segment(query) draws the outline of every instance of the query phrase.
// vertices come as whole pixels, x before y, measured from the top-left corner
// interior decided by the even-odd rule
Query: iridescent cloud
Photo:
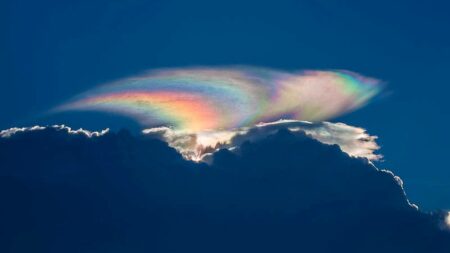
[[[239,66],[235,67],[209,68],[188,68],[153,70],[144,75],[127,78],[89,91],[75,98],[71,101],[57,108],[56,111],[86,110],[106,111],[117,113],[132,117],[141,123],[144,127],[169,126],[176,130],[191,132],[232,129],[254,125],[260,122],[267,122],[283,119],[290,119],[310,121],[323,121],[357,109],[364,105],[381,90],[380,81],[347,71],[316,71],[284,72],[271,69]]]

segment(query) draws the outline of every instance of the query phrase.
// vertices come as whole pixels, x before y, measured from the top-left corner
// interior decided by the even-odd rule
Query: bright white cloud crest
[[[165,127],[153,128],[143,130],[144,134],[160,138],[169,143],[169,145],[176,149],[186,158],[191,160],[200,161],[206,156],[217,150],[222,148],[233,149],[244,141],[251,140],[257,140],[284,128],[288,129],[293,132],[303,131],[311,137],[323,143],[332,145],[336,144],[345,152],[350,155],[356,157],[363,157],[372,161],[382,159],[381,155],[374,153],[380,148],[376,142],[377,137],[369,135],[365,129],[351,126],[341,123],[322,122],[318,123],[313,123],[304,121],[288,120],[281,120],[276,122],[266,123],[260,123],[253,127],[246,127],[223,131],[214,131],[192,132],[180,131]]]

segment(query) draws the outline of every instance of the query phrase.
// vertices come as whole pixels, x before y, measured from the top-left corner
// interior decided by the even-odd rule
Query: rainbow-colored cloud
[[[380,81],[347,71],[304,71],[292,73],[260,68],[242,67],[210,68],[193,68],[153,70],[144,75],[128,78],[88,91],[56,109],[58,111],[81,110],[91,110],[106,111],[123,114],[135,118],[145,127],[169,125],[178,130],[194,132],[199,131],[232,129],[280,119],[292,119],[310,121],[319,121],[326,120],[356,109],[364,105],[381,90]]]

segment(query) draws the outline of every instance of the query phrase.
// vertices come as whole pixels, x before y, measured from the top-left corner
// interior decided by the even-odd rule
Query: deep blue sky
[[[448,28],[450,3],[434,1],[350,1],[320,0],[298,1],[151,1],[132,0],[126,1],[101,0],[97,1],[37,1],[11,0],[2,2],[0,17],[2,28],[0,44],[0,128],[44,123],[51,120],[36,116],[74,95],[96,85],[153,68],[177,66],[246,64],[290,70],[307,69],[347,69],[384,80],[388,86],[384,95],[366,108],[335,120],[366,128],[370,134],[378,135],[385,161],[377,166],[390,169],[402,177],[411,200],[426,209],[445,208],[450,209],[450,173],[447,157],[450,150],[447,130],[450,122],[448,94],[450,90],[450,33]],[[63,123],[90,128],[108,126],[110,119],[81,122],[66,117]]]

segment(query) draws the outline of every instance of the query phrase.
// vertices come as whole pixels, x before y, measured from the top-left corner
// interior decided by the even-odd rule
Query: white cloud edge
[[[448,211],[446,216],[445,219],[445,223],[448,229],[450,230],[450,211]]]
[[[419,210],[419,206],[411,202],[410,201],[407,197],[407,195],[404,188],[404,184],[402,179],[398,176],[393,173],[392,171],[385,169],[379,169],[374,165],[372,164],[375,168],[382,172],[386,173],[392,176],[394,180],[395,180],[402,190],[403,194],[404,195],[406,200],[409,205],[417,210]]]
[[[34,125],[36,126],[29,127],[25,127],[17,128],[19,127],[14,127],[0,131],[0,137],[3,138],[9,138],[16,134],[26,132],[41,131],[50,128],[60,131],[64,131],[68,133],[68,134],[77,135],[83,135],[89,138],[102,136],[103,135],[107,134],[110,130],[109,128],[104,129],[100,131],[91,131],[80,128],[75,130],[68,126],[64,125],[58,125],[44,126]]]

